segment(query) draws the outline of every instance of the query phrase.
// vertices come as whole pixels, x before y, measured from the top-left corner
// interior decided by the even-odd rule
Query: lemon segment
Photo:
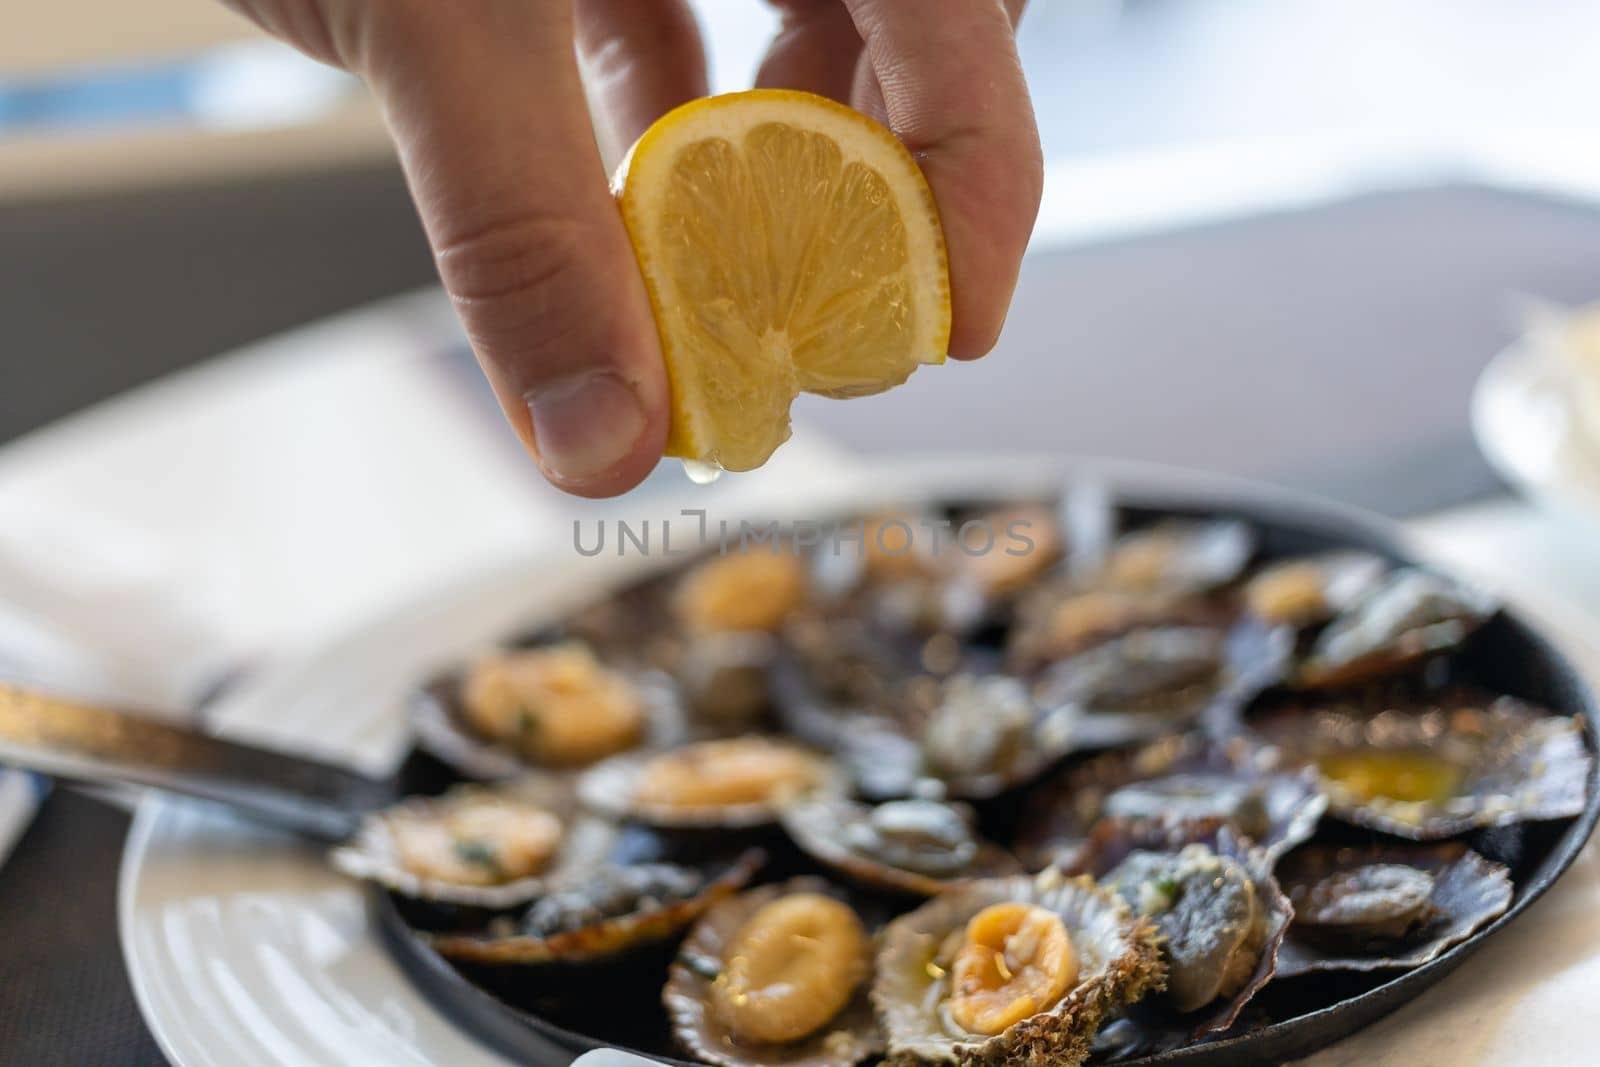
[[[699,100],[667,114],[642,135],[619,169],[614,187],[654,310],[671,387],[672,409],[667,454],[743,471],[760,466],[789,435],[789,407],[801,391],[837,398],[867,396],[903,383],[919,364],[943,362],[949,334],[950,306],[945,251],[934,200],[917,164],[891,132],[850,108],[812,94],[783,90],[757,90]]]

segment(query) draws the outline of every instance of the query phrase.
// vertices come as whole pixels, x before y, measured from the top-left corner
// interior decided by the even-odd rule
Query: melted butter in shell
[[[1362,801],[1385,799],[1409,803],[1441,804],[1458,794],[1466,775],[1461,765],[1425,750],[1389,750],[1375,749],[1328,753],[1318,758],[1317,765],[1324,778]]]

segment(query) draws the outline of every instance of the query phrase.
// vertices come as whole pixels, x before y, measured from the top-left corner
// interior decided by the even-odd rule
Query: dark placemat
[[[116,923],[117,875],[129,819],[125,812],[80,793],[59,787],[51,794],[10,858],[0,868],[0,1067],[163,1067],[167,1064],[142,1021],[126,976]]]

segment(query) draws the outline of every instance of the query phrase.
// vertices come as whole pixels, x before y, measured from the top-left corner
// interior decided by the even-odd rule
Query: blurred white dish
[[[1527,334],[1492,360],[1479,379],[1472,400],[1472,425],[1479,447],[1498,473],[1525,495],[1558,512],[1600,525],[1600,355],[1592,358],[1562,343],[1564,330],[1551,317],[1557,313],[1540,308]]]

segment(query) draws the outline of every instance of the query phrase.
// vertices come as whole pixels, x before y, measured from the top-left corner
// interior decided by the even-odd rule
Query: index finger
[[[636,485],[659,462],[668,425],[668,388],[653,316],[634,255],[601,164],[576,62],[572,0],[457,0],[452,4],[377,4],[361,70],[381,102],[445,285],[509,420],[553,483],[580,496],[612,496]]]
[[[953,310],[950,356],[960,359],[976,358],[991,349],[1002,327],[1024,250],[1036,218],[1042,189],[1042,150],[1016,46],[1011,14],[1003,0],[929,0],[911,5],[900,0],[844,0],[866,47],[867,58],[883,97],[888,124],[916,156],[934,192],[944,230],[950,263]]]

